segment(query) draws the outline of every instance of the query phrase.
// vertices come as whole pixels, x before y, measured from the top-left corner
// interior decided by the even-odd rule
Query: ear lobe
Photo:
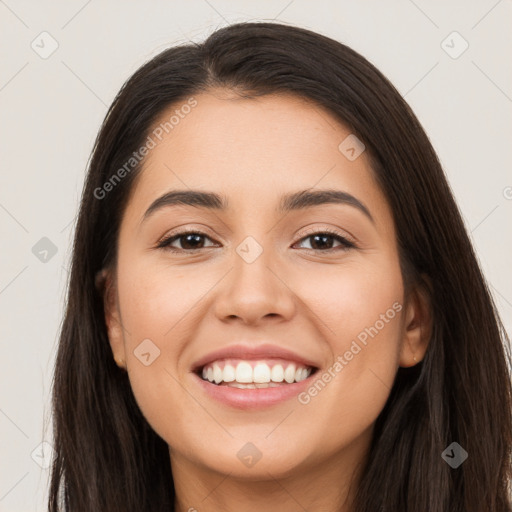
[[[430,296],[431,298],[432,287],[428,276],[422,276],[425,282],[417,284],[411,293],[406,308],[405,314],[404,329],[399,361],[399,366],[404,367],[410,367],[415,365],[423,359],[431,337],[433,319]]]
[[[107,328],[107,332],[113,355],[118,359],[124,359],[124,342],[122,325],[119,312],[117,297],[117,292],[114,278],[111,271],[104,269],[96,274],[95,283],[98,290],[103,300],[104,319]]]

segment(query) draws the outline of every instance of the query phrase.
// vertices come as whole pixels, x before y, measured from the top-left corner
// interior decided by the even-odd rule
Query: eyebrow
[[[314,190],[309,189],[301,191],[287,194],[282,196],[276,213],[283,213],[301,210],[315,206],[327,204],[344,204],[358,208],[373,224],[375,222],[369,210],[362,202],[352,195],[343,191],[332,189]],[[155,200],[146,211],[142,219],[143,222],[154,213],[162,208],[177,205],[191,206],[216,211],[224,211],[228,209],[229,205],[229,201],[227,197],[213,192],[208,192],[196,190],[175,190],[166,193]]]

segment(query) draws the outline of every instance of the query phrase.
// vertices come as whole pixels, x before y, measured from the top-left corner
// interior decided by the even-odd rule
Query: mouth
[[[275,358],[256,360],[227,358],[214,361],[196,368],[193,372],[203,390],[211,397],[227,406],[244,409],[257,409],[274,405],[294,397],[308,386],[319,368],[293,361]]]
[[[301,382],[317,371],[315,367],[280,359],[258,360],[224,359],[210,363],[196,369],[196,374],[205,381],[218,386],[226,386],[241,389],[263,389]]]

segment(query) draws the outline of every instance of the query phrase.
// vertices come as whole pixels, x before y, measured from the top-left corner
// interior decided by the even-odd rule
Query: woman
[[[52,472],[49,511],[118,511],[319,510],[361,512],[390,511],[511,511],[510,496],[512,429],[508,341],[436,154],[414,114],[389,81],[364,58],[343,44],[303,29],[272,23],[242,23],[218,30],[203,43],[170,48],[147,63],[128,80],[112,104],[97,139],[84,188],[75,238],[67,308],[60,338],[53,392],[56,456]]]

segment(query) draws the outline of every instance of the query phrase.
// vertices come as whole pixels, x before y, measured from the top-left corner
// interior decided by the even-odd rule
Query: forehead
[[[312,172],[321,167],[321,162],[315,164],[321,154],[322,159],[339,153],[338,145],[350,132],[321,107],[305,99],[289,94],[269,95],[252,98],[243,98],[231,92],[218,90],[195,96],[197,106],[176,125],[157,148],[149,154],[148,164],[170,157],[175,161],[188,160],[191,172],[196,163],[214,159],[211,164],[222,165],[223,170],[233,172],[232,178],[236,179],[236,170],[256,175],[273,174],[277,177],[286,173],[297,173],[308,167]],[[164,112],[157,124],[165,123],[171,112],[179,108],[179,104]],[[204,167],[200,172],[208,180]],[[298,161],[303,161],[304,165],[298,167]]]
[[[350,193],[372,207],[377,217],[387,212],[377,210],[386,207],[383,196],[373,177],[368,158],[364,152],[354,160],[349,160],[339,147],[351,134],[350,130],[322,107],[308,100],[289,94],[279,94],[250,98],[243,98],[229,91],[215,90],[210,92],[193,95],[196,105],[180,116],[174,116],[172,127],[147,155],[131,196],[131,205],[139,214],[158,196],[172,189],[200,189],[218,192],[229,199],[230,209],[260,211],[268,207],[274,210],[282,195],[289,192],[315,188],[334,188]],[[175,104],[166,109],[155,123],[153,129],[165,124],[187,99],[181,104]]]

